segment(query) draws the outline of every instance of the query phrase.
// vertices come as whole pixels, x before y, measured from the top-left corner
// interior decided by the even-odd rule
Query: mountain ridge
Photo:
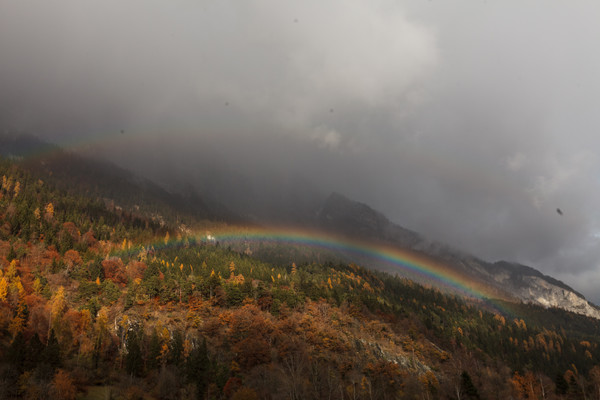
[[[492,288],[494,294],[500,298],[528,302],[546,307],[557,307],[600,319],[600,311],[598,307],[587,301],[583,295],[564,283],[533,268],[517,263],[506,261],[487,262],[443,243],[430,240],[420,234],[392,222],[382,213],[363,203],[352,200],[337,192],[333,192],[323,202],[319,208],[314,210],[297,210],[289,216],[295,222],[293,215],[302,215],[299,224],[355,238],[383,243],[416,252],[436,260]],[[142,213],[163,224],[166,218],[176,224],[186,219],[199,220],[216,220],[248,224],[249,222],[217,201],[207,202],[190,186],[186,194],[169,192],[151,181],[113,164],[72,153],[28,135],[0,135],[0,155],[16,160],[23,166],[66,190],[83,190],[85,194],[102,198],[111,207],[124,208],[133,214]],[[382,267],[368,259],[359,259],[367,265],[376,268]],[[261,223],[260,219],[252,218],[252,224]],[[407,275],[411,279],[420,279],[415,275]],[[181,229],[189,229],[183,224]]]
[[[600,319],[600,309],[585,299],[583,295],[563,282],[545,274],[531,267],[514,262],[504,261],[488,262],[442,243],[428,240],[416,232],[404,228],[392,222],[383,214],[363,203],[353,201],[338,193],[333,192],[327,199],[317,218],[318,227],[340,234],[356,238],[373,240],[411,250],[440,261],[470,276],[476,280],[494,287],[503,297],[548,307],[556,307]],[[370,266],[377,267],[376,263]]]

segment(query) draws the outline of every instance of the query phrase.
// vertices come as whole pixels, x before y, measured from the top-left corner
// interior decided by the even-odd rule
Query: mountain
[[[482,302],[419,284],[401,277],[341,260],[320,260],[320,253],[296,253],[290,261],[280,256],[277,243],[258,243],[280,261],[268,262],[243,249],[239,251],[178,229],[183,222],[203,233],[218,223],[199,221],[183,212],[158,224],[141,209],[136,216],[108,203],[97,195],[103,184],[94,187],[79,171],[43,166],[47,156],[24,160],[13,156],[0,159],[0,398],[255,399],[449,399],[454,398],[513,399],[552,398],[564,400],[584,397],[583,393],[599,393],[600,320],[562,310],[511,302],[510,312],[486,307]],[[391,245],[396,241],[432,253],[485,277],[486,265],[395,225],[369,207],[334,194],[316,216],[325,228],[374,237]],[[506,263],[493,267],[507,272],[502,278],[517,288],[531,288],[530,277],[564,291],[570,288],[527,267]],[[134,199],[155,207],[164,199],[130,179],[124,181],[147,197]],[[164,215],[174,212],[168,195]],[[219,224],[229,229],[250,228]],[[102,177],[111,174],[90,170]]]
[[[600,309],[586,300],[584,296],[565,284],[530,267],[516,263],[501,261],[490,263],[441,243],[428,240],[421,235],[393,223],[381,213],[362,203],[351,200],[338,193],[332,193],[325,202],[318,214],[316,224],[323,229],[353,238],[383,243],[414,251],[444,264],[482,284],[494,288],[497,297],[515,300],[547,307],[555,307],[600,319]],[[362,258],[363,263],[376,268],[382,268],[378,262]],[[418,276],[411,275],[410,278],[420,280]]]
[[[221,204],[204,200],[197,192],[190,187],[180,193],[169,192],[150,180],[139,177],[127,170],[105,161],[82,156],[45,142],[31,135],[0,135],[0,156],[17,161],[25,168],[40,178],[53,184],[59,188],[69,192],[103,199],[109,206],[139,215],[148,216],[160,223],[175,222],[182,220],[215,220],[241,222],[240,218]]]
[[[353,238],[387,244],[402,249],[408,249],[440,262],[475,281],[492,289],[491,293],[498,298],[535,304],[547,307],[556,307],[600,319],[600,310],[571,287],[530,267],[505,261],[488,262],[446,245],[426,238],[418,233],[393,223],[384,215],[365,204],[351,200],[338,193],[333,193],[319,206],[320,194],[306,181],[297,179],[281,182],[268,190],[254,190],[259,184],[240,178],[237,191],[212,194],[211,200],[206,199],[190,186],[177,193],[169,192],[153,182],[107,162],[81,156],[27,135],[2,135],[0,139],[0,156],[13,160],[40,178],[68,192],[102,199],[110,208],[149,218],[158,223],[176,225],[185,230],[190,223],[207,220],[246,224],[248,220],[254,223],[291,223],[321,229]],[[345,254],[343,259],[375,268],[392,271],[385,266],[368,258]],[[427,281],[418,275],[404,272],[408,278],[427,284],[440,284],[437,282]],[[235,212],[223,204],[232,205]]]

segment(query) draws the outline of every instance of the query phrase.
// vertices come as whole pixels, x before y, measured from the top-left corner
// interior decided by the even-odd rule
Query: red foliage
[[[271,361],[270,350],[270,345],[261,337],[249,337],[244,339],[232,347],[233,351],[237,354],[236,360],[240,366],[247,370],[248,370],[257,365],[267,363]]]
[[[127,277],[125,273],[125,268],[121,259],[117,257],[114,257],[107,260],[102,261],[101,265],[102,265],[104,273],[105,279],[108,279],[112,281],[116,284],[123,286],[127,283]]]
[[[81,265],[83,261],[82,260],[78,251],[76,250],[71,250],[73,249],[66,251],[64,255],[64,261],[68,268],[72,268],[77,265]]]
[[[78,242],[79,241],[81,236],[79,231],[76,225],[72,222],[65,222],[63,225],[63,229],[66,233],[70,234],[74,241]]]

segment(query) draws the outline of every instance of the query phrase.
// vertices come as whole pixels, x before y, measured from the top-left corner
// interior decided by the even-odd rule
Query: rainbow
[[[347,254],[381,263],[381,270],[405,276],[417,277],[417,281],[434,282],[436,286],[448,289],[452,292],[461,294],[489,305],[497,311],[511,314],[505,308],[505,304],[496,303],[495,299],[500,297],[498,292],[466,275],[461,273],[434,259],[413,251],[379,243],[353,239],[319,231],[294,228],[236,228],[230,227],[216,230],[212,232],[207,231],[205,235],[198,235],[198,239],[205,240],[208,236],[222,244],[246,242],[271,242],[324,249],[339,253]]]

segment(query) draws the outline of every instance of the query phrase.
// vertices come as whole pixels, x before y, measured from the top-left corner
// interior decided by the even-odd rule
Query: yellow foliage
[[[85,332],[90,328],[92,320],[91,312],[87,309],[82,309],[80,313],[81,317],[81,332]]]
[[[5,276],[0,279],[0,301],[5,301],[8,293],[8,282]]]
[[[57,319],[61,317],[66,309],[67,305],[65,297],[64,287],[60,286],[57,292],[52,299],[51,318],[53,323],[55,323]]]
[[[43,288],[43,286],[39,277],[35,279],[33,283],[33,288],[35,292],[35,293],[40,294]]]
[[[46,214],[50,217],[53,217],[54,211],[54,207],[52,203],[51,202],[46,205],[45,210]]]
[[[17,260],[13,259],[10,263],[5,274],[5,276],[8,280],[9,282],[17,276]]]

